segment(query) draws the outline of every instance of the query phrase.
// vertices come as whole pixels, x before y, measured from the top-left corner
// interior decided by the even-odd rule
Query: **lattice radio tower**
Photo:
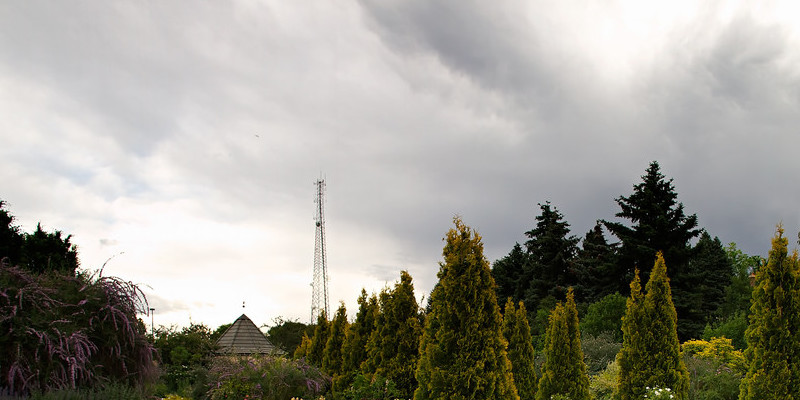
[[[311,319],[311,324],[315,324],[317,318],[321,312],[325,312],[326,318],[330,318],[328,295],[328,281],[325,231],[324,208],[324,194],[326,185],[324,179],[320,179],[315,182],[316,188],[316,211],[315,220],[316,230],[312,292]]]

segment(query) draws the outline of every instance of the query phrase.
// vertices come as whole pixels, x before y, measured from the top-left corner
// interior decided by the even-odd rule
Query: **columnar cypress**
[[[756,285],[752,293],[749,323],[746,333],[748,346],[745,354],[749,364],[748,371],[741,384],[739,398],[743,400],[760,399],[800,399],[800,339],[800,300],[798,282],[798,258],[796,252],[790,255],[787,251],[788,240],[783,236],[783,228],[778,225],[766,265],[756,272]]]
[[[342,373],[342,365],[343,359],[342,348],[348,323],[345,304],[342,302],[330,324],[328,338],[324,349],[322,361],[322,369],[328,374],[336,378]]]
[[[511,362],[514,382],[521,400],[534,400],[537,382],[534,360],[535,355],[530,327],[527,318],[527,312],[523,302],[519,301],[519,308],[515,309],[513,301],[509,298],[505,306],[503,329],[504,336],[508,342],[508,357]]]
[[[630,284],[630,296],[627,300],[627,308],[622,320],[623,344],[621,349],[617,356],[617,361],[619,365],[618,386],[618,395],[621,400],[628,400],[641,399],[645,393],[647,377],[647,359],[645,342],[646,328],[644,305],[644,296],[641,291],[641,287],[638,268],[634,273],[634,278]]]
[[[502,334],[502,318],[495,296],[494,285],[488,261],[484,258],[481,237],[458,218],[454,218],[455,227],[447,232],[442,261],[438,274],[439,282],[431,294],[430,311],[425,320],[425,328],[420,348],[420,356],[416,375],[419,385],[414,394],[414,400],[443,399],[519,399],[511,372],[511,365],[506,353],[507,344]]]
[[[361,295],[358,299],[359,308],[355,320],[348,328],[343,346],[343,357],[342,374],[348,376],[347,383],[353,378],[356,372],[359,371],[361,365],[367,357],[366,348],[368,339],[375,327],[375,320],[379,312],[377,297],[374,294],[368,298],[366,290],[362,289]]]
[[[587,400],[591,397],[588,390],[589,383],[581,347],[579,324],[573,291],[570,287],[567,293],[567,299],[564,304],[558,303],[556,308],[552,311],[546,336],[545,361],[542,367],[542,375],[536,395],[537,400],[548,400],[554,395],[558,394],[565,395],[574,400]]]
[[[321,366],[324,354],[324,350],[327,343],[329,332],[329,327],[330,323],[327,319],[326,313],[323,311],[318,315],[317,322],[311,342],[306,353],[306,361],[310,364],[317,366]]]
[[[419,353],[419,342],[422,328],[420,318],[420,311],[416,300],[411,275],[406,271],[402,271],[400,280],[391,291],[384,291],[381,296],[381,309],[376,326],[372,333],[367,345],[368,351],[367,372],[392,381],[402,397],[410,397],[417,385],[416,379],[414,375]]]
[[[628,301],[628,308],[623,319],[623,347],[618,355],[620,367],[619,383],[619,396],[624,400],[642,398],[646,387],[670,388],[676,399],[683,400],[688,399],[688,372],[681,356],[676,326],[677,318],[666,271],[666,266],[663,255],[659,252],[646,287],[646,295],[642,296],[637,271],[634,280],[631,284],[631,297]]]
[[[672,299],[670,284],[664,259],[659,251],[655,264],[646,285],[646,293],[644,301],[645,310],[647,314],[648,328],[646,332],[650,358],[649,362],[650,374],[649,387],[670,388],[674,396],[679,400],[688,399],[689,379],[688,371],[681,355],[681,350],[677,332],[677,315]]]

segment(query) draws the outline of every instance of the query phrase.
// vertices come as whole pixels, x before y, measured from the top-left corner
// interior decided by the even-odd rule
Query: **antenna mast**
[[[312,292],[311,319],[311,324],[316,323],[317,316],[324,311],[326,318],[329,318],[328,283],[327,262],[325,238],[324,203],[324,194],[326,185],[324,179],[320,179],[315,182],[316,188],[316,211],[315,220],[316,230]]]

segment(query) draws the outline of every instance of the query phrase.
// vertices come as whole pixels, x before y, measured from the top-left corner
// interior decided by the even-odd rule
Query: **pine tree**
[[[410,397],[417,386],[415,374],[419,353],[419,344],[422,328],[420,318],[420,311],[414,293],[412,278],[407,271],[402,271],[400,280],[391,291],[383,291],[381,298],[381,312],[378,317],[378,322],[370,337],[367,346],[368,359],[365,364],[370,373],[393,382],[402,397]]]
[[[342,302],[329,326],[328,338],[323,352],[322,363],[322,370],[336,379],[341,374],[343,358],[342,349],[346,331],[348,325],[346,309],[344,302]]]
[[[319,314],[313,336],[309,347],[306,353],[306,361],[310,364],[317,366],[321,366],[323,361],[324,351],[329,335],[330,324],[324,311]]]
[[[697,227],[697,216],[693,214],[688,216],[684,212],[683,204],[677,201],[677,194],[671,179],[667,180],[660,170],[659,164],[653,160],[642,178],[642,182],[634,186],[634,192],[628,197],[621,196],[615,200],[622,210],[615,217],[631,220],[632,227],[627,226],[622,223],[603,221],[607,229],[621,241],[616,268],[612,275],[626,277],[621,283],[630,279],[634,268],[640,269],[641,278],[644,283],[648,281],[654,253],[661,251],[670,262],[672,289],[675,296],[675,304],[680,323],[678,329],[682,339],[689,339],[692,333],[687,326],[695,321],[691,318],[692,298],[696,283],[687,271],[692,252],[690,240],[698,236],[700,231]],[[623,285],[619,289],[620,293],[627,293],[627,288]]]
[[[753,291],[751,310],[746,336],[748,346],[745,354],[749,364],[748,371],[740,386],[740,400],[763,399],[800,399],[800,296],[798,284],[799,274],[797,253],[789,254],[787,249],[788,241],[783,235],[783,228],[779,225],[770,250],[767,263],[756,272],[756,285]]]
[[[568,287],[573,286],[578,282],[573,265],[579,239],[573,236],[569,236],[569,224],[563,220],[563,215],[549,202],[539,205],[542,211],[540,215],[536,217],[537,223],[535,228],[525,233],[529,240],[525,243],[530,259],[527,269],[521,278],[520,284],[527,287],[524,300],[528,309],[535,310],[544,298],[551,296],[558,300],[563,300]]]
[[[537,400],[548,400],[554,395],[564,395],[573,400],[587,400],[591,397],[588,390],[589,383],[581,345],[578,316],[573,291],[568,289],[566,303],[558,303],[556,307],[551,314],[546,338],[545,361],[542,367],[542,375],[536,395]]]
[[[534,400],[536,391],[537,381],[535,370],[535,356],[531,332],[524,303],[520,301],[518,309],[514,307],[514,302],[509,298],[505,306],[503,322],[503,333],[508,343],[508,357],[512,365],[514,382],[521,400]]]
[[[622,400],[642,399],[646,387],[670,388],[676,399],[683,400],[688,399],[688,372],[681,356],[676,326],[677,319],[663,255],[659,252],[646,287],[646,294],[642,297],[637,270],[631,286],[631,296],[628,301],[628,308],[623,319],[623,347],[617,357],[620,366],[619,385],[619,394]]]
[[[420,356],[416,375],[419,385],[414,394],[414,400],[443,399],[519,399],[511,372],[512,367],[506,353],[507,344],[502,334],[502,318],[496,298],[488,261],[484,258],[481,237],[458,218],[454,218],[455,227],[448,231],[443,252],[444,261],[440,265],[438,274],[439,282],[431,295],[430,306],[431,310],[425,319],[425,328],[420,348]]]

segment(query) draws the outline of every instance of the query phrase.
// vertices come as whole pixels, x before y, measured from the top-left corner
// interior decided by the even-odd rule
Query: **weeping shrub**
[[[80,272],[73,276],[51,272],[37,276],[4,261],[0,267],[0,387],[5,387],[16,393],[45,392],[64,389],[93,388],[102,383],[117,382],[128,385],[141,386],[156,376],[152,346],[146,338],[144,325],[136,316],[137,312],[143,313],[147,308],[146,298],[137,285],[118,278]]]
[[[330,384],[330,378],[322,374],[318,368],[309,365],[301,361],[269,356],[251,356],[249,357],[218,357],[214,359],[210,372],[211,387],[208,395],[212,400],[223,399],[243,399],[247,398],[269,400],[283,400],[296,397],[305,398],[316,398],[327,390]]]

